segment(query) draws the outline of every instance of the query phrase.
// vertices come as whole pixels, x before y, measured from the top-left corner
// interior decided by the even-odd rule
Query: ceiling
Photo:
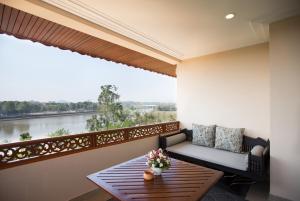
[[[42,0],[48,3],[116,32],[181,60],[242,47],[264,42],[269,40],[268,27],[269,23],[295,15],[300,14],[300,0],[75,0]],[[224,16],[232,11],[237,16],[231,20],[225,20]]]

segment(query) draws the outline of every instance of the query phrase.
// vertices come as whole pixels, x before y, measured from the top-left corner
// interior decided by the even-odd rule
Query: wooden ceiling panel
[[[100,44],[95,47],[93,47],[95,48],[90,50],[92,51],[90,51],[92,55],[98,55],[105,51],[106,50],[114,46],[114,44],[104,41],[102,42],[104,43],[100,42]]]
[[[78,31],[61,25],[24,12],[2,4],[0,4],[0,33],[3,33],[14,36],[21,39],[28,39],[35,42],[39,42],[45,45],[57,47],[61,49],[67,49],[81,54],[104,59],[151,71],[171,76],[176,78],[176,66],[129,49],[95,37]]]
[[[52,40],[56,40],[56,37],[57,39],[60,35],[60,34],[64,28],[64,27],[61,26],[57,24],[56,25],[55,23],[56,27],[53,32],[49,31],[51,33],[48,33],[48,37],[49,38],[45,39],[45,43],[50,44],[54,41]]]
[[[132,62],[142,56],[144,56],[143,54],[132,51],[133,52],[128,53],[130,54],[124,55],[121,57],[117,59],[119,59],[125,61],[123,62],[127,62],[132,61]]]
[[[41,29],[41,31],[38,37],[38,40],[44,41],[43,39],[47,34],[47,33],[51,31],[51,29],[54,25],[54,23],[48,21],[46,25],[44,26],[45,27],[41,26],[43,28],[39,28]]]
[[[32,16],[33,15],[25,14],[22,20],[18,30],[17,34],[26,36],[23,34],[25,34],[25,30],[26,30],[32,17]]]
[[[12,32],[14,25],[14,24],[16,20],[18,15],[18,11],[14,9],[11,11],[11,14],[7,29],[9,31],[7,32]]]
[[[78,45],[74,47],[77,48],[89,55],[90,53],[91,55],[91,50],[95,48],[98,44],[97,45],[98,40],[95,38],[90,36],[90,37],[86,42],[85,40],[82,44],[78,43]]]
[[[60,38],[59,39],[57,42],[58,44],[62,44],[67,47],[69,47],[69,43],[68,43],[71,39],[72,41],[74,37],[78,32],[76,31],[71,29],[67,29],[67,32]]]
[[[32,34],[32,29],[34,28],[36,23],[38,20],[39,19],[35,16],[32,16],[24,32],[23,33],[24,36],[27,37],[28,37],[31,32]]]
[[[9,8],[5,8],[3,14],[2,13],[2,18],[1,29],[7,29],[10,17],[11,11],[13,9]]]
[[[2,4],[0,4],[0,15],[1,13],[0,18],[0,28],[2,24],[2,15],[4,11],[3,12],[4,8],[4,5]]]
[[[123,56],[128,53],[128,50],[123,48],[119,46],[113,46],[111,47],[106,50],[102,52],[103,56],[109,58],[119,58]]]
[[[43,19],[39,18],[31,18],[32,23],[30,24],[34,25],[32,27],[28,27],[27,31],[28,29],[27,35],[25,35],[26,31],[25,32],[25,33],[21,36],[27,38],[31,40],[32,40],[36,41],[35,40],[34,36],[39,28],[42,24],[43,23]]]
[[[15,35],[17,34],[20,27],[23,19],[25,15],[25,13],[23,12],[18,11],[18,14],[16,20],[13,25],[12,31],[10,32],[7,31],[9,30],[6,30],[8,34]]]
[[[76,50],[78,49],[74,48],[74,46],[87,38],[89,36],[87,36],[80,32],[76,32],[76,34],[75,34],[66,41],[66,44],[67,42],[69,48],[72,49]]]
[[[90,45],[92,44],[91,41],[94,39],[90,36],[85,36],[85,38],[80,40],[79,42],[75,41],[75,43],[70,47],[72,48],[82,50],[86,47],[87,47],[87,45],[90,41]]]
[[[50,29],[44,34],[41,40],[43,40],[44,42],[48,42],[47,41],[51,36],[58,28],[60,26],[56,25],[58,24],[52,23],[52,25]]]

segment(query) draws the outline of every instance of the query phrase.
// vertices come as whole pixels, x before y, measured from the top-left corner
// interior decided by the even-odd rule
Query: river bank
[[[46,116],[42,118],[32,118],[15,120],[3,121],[0,120],[0,142],[10,143],[19,141],[20,134],[27,132],[32,136],[32,139],[39,139],[49,137],[49,134],[59,129],[63,129],[67,130],[72,134],[77,134],[84,133],[88,132],[86,125],[87,120],[91,118],[94,113],[74,113],[68,114],[52,116]]]
[[[5,117],[0,117],[0,121],[10,121],[19,120],[28,119],[45,118],[53,117],[70,116],[77,115],[92,114],[96,114],[96,111],[81,111],[79,112],[66,112],[52,113],[48,113],[30,114],[20,115]]]

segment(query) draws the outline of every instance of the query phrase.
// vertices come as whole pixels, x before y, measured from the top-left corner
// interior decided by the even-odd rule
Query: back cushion
[[[166,145],[167,147],[172,146],[181,142],[185,141],[186,139],[186,135],[183,133],[178,133],[180,134],[173,135],[169,137],[166,138]]]
[[[203,146],[214,147],[215,139],[215,125],[207,126],[195,124],[192,125],[193,131],[193,137],[192,144],[199,145]]]
[[[221,127],[217,126],[216,129],[215,148],[229,151],[239,153],[243,152],[242,151],[243,136],[244,130],[243,128],[231,128]]]

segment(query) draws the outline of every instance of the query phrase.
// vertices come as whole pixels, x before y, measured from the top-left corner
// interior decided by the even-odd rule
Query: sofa
[[[175,133],[159,136],[159,146],[166,151],[170,157],[193,163],[211,168],[220,170],[227,173],[244,177],[257,181],[266,179],[268,174],[270,145],[269,140],[267,141],[261,138],[254,138],[244,135],[243,136],[241,151],[240,153],[236,153],[225,150],[217,149],[213,147],[201,146],[193,144],[193,130],[183,129],[179,133]]]

